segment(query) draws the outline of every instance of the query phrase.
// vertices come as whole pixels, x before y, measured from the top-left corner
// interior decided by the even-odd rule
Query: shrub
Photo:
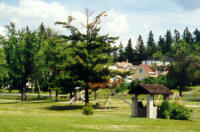
[[[171,111],[171,116],[170,117],[171,119],[184,120],[189,120],[190,119],[191,111],[189,109],[182,105],[177,104],[173,104],[173,107]]]
[[[163,101],[160,108],[160,113],[159,111],[160,115],[161,118],[165,118],[169,119],[170,117],[170,103],[167,101]]]
[[[115,90],[116,93],[122,92],[127,89],[128,89],[128,84],[126,82],[122,82],[124,83],[120,84],[120,86],[118,86]]]
[[[190,119],[191,111],[189,109],[182,105],[174,103],[170,103],[167,101],[163,101],[163,103],[161,105],[159,112],[161,118],[173,119],[180,120],[188,120]]]
[[[94,113],[94,109],[93,108],[90,104],[84,107],[83,108],[83,115],[93,115]]]

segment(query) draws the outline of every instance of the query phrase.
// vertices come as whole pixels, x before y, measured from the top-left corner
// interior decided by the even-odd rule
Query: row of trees
[[[114,60],[117,61],[124,61],[128,60],[130,62],[134,64],[140,64],[142,60],[146,59],[149,57],[154,57],[159,54],[161,54],[165,56],[169,56],[170,55],[172,46],[179,43],[183,40],[187,43],[191,45],[196,43],[200,43],[200,31],[197,29],[192,33],[186,28],[183,33],[182,36],[179,31],[175,29],[174,31],[174,35],[173,36],[170,30],[167,30],[165,37],[159,36],[159,39],[157,43],[155,42],[153,33],[151,30],[149,33],[148,39],[146,45],[144,44],[142,36],[140,34],[139,36],[135,47],[133,47],[133,44],[131,39],[129,39],[126,47],[124,48],[122,43],[120,43],[119,50],[113,53]]]
[[[142,82],[142,83],[158,84],[162,84],[166,86],[171,89],[178,89],[179,91],[179,95],[182,96],[182,91],[186,90],[186,87],[192,85],[199,85],[200,83],[200,43],[194,43],[192,44],[188,43],[184,40],[179,40],[181,41],[176,44],[172,45],[169,52],[168,53],[167,57],[172,57],[173,59],[170,65],[167,67],[168,73],[166,76],[160,76],[156,78],[152,78],[152,77],[144,79],[144,80],[140,82],[134,81],[133,82],[133,87],[137,84]],[[162,53],[160,53],[159,57],[161,58],[165,55]],[[152,68],[160,68],[156,66],[155,66]]]
[[[111,53],[117,49],[110,46],[119,38],[115,37],[110,37],[108,34],[104,35],[99,35],[101,18],[106,16],[106,12],[103,12],[91,19],[94,12],[87,9],[85,10],[86,22],[82,25],[85,30],[83,33],[74,25],[74,18],[70,15],[67,22],[57,22],[54,24],[62,26],[70,33],[66,35],[59,35],[51,29],[46,27],[42,23],[39,28],[37,31],[31,31],[28,27],[17,31],[14,22],[7,26],[8,31],[6,37],[1,36],[0,42],[1,46],[0,50],[1,56],[0,65],[7,70],[0,69],[0,77],[1,84],[3,84],[11,89],[19,89],[22,96],[22,101],[27,101],[26,93],[28,89],[27,83],[34,85],[38,93],[38,98],[40,98],[40,88],[44,91],[49,91],[51,96],[52,90],[54,90],[56,94],[56,102],[59,92],[68,92],[72,96],[75,86],[81,86],[85,91],[85,103],[89,104],[89,84],[94,83],[106,83],[109,79],[110,72],[108,66],[113,60]]]
[[[197,28],[193,33],[193,34],[186,28],[182,36],[182,38],[180,34],[176,29],[174,32],[174,36],[173,38],[169,29],[164,37],[160,36],[159,39],[158,43],[156,44],[154,40],[152,31],[150,31],[146,47],[144,44],[140,35],[136,46],[134,50],[132,47],[131,39],[129,39],[128,44],[125,48],[125,49],[122,48],[122,44],[121,43],[121,47],[118,52],[118,57],[117,55],[113,56],[116,57],[115,61],[125,61],[125,59],[128,59],[130,63],[136,64],[140,64],[142,60],[143,60],[148,57],[156,57],[162,60],[162,61],[166,61],[167,58],[171,63],[167,68],[167,70],[165,66],[165,68],[168,72],[167,76],[162,76],[155,78],[148,78],[142,81],[141,82],[144,83],[155,83],[162,84],[170,88],[171,89],[178,89],[179,91],[179,95],[182,96],[182,91],[186,90],[186,87],[190,85],[196,85],[200,84],[200,32]],[[134,87],[134,85],[140,83],[140,82],[134,81],[133,82],[133,86],[129,87]],[[151,68],[158,68],[160,69],[161,67],[154,66]]]
[[[102,17],[106,17],[106,12],[103,12],[91,19],[94,12],[86,9],[85,12],[86,20],[85,24],[81,24],[85,31],[81,32],[74,24],[74,18],[69,15],[67,22],[56,22],[55,24],[64,28],[68,31],[67,34],[60,35],[49,28],[46,28],[42,23],[37,30],[31,31],[28,27],[17,31],[14,22],[7,26],[8,31],[6,37],[0,36],[0,45],[1,43],[0,52],[0,81],[1,87],[7,86],[10,90],[19,89],[22,96],[22,101],[27,101],[26,93],[28,90],[27,82],[28,83],[34,86],[38,93],[38,98],[40,98],[40,90],[49,91],[50,97],[53,89],[56,94],[56,102],[58,99],[58,93],[61,92],[70,93],[71,98],[75,87],[80,85],[85,91],[85,103],[89,104],[89,96],[91,84],[106,84],[113,72],[108,69],[108,67],[113,61],[123,61],[127,59],[134,64],[138,64],[143,60],[149,56],[157,56],[165,59],[165,56],[172,57],[174,61],[169,68],[168,78],[174,83],[169,85],[182,91],[191,81],[195,80],[198,82],[199,73],[198,69],[199,65],[200,47],[200,31],[195,30],[194,36],[186,29],[181,39],[179,31],[175,31],[176,34],[173,38],[169,30],[164,38],[160,37],[158,44],[156,46],[151,30],[146,47],[140,34],[135,50],[132,47],[132,42],[130,38],[127,46],[124,51],[121,43],[119,47],[112,47],[111,44],[114,44],[118,37],[110,37],[108,34],[104,35],[99,34],[101,28],[99,25],[101,22]]]

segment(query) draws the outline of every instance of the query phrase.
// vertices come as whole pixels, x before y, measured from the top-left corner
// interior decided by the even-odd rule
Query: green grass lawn
[[[58,102],[56,103],[51,100],[46,99],[39,101],[33,99],[33,100],[26,103],[21,103],[19,99],[13,97],[9,99],[3,96],[0,99],[0,132],[116,132],[179,132],[200,132],[200,108],[191,108],[194,112],[194,121],[185,121],[162,119],[131,118],[131,107],[116,97],[111,97],[111,108],[107,109],[95,109],[95,114],[91,116],[82,115],[82,110],[81,110],[85,103],[77,103],[70,106],[64,102]],[[97,101],[90,101],[94,104],[98,101],[103,107],[105,103],[105,99],[109,96],[109,90],[103,90],[99,92],[99,97]],[[189,101],[189,104],[196,104],[200,105],[200,101],[195,101],[191,100],[193,101]],[[126,94],[125,98],[131,103],[131,96]],[[141,95],[139,99],[144,101],[145,96]]]
[[[181,121],[175,120],[155,119],[135,118],[131,118],[131,108],[126,104],[120,100],[112,96],[111,103],[112,109],[103,110],[101,109],[96,109],[94,115],[88,116],[82,115],[82,109],[83,103],[75,104],[70,108],[68,104],[60,102],[56,103],[52,102],[47,103],[42,101],[41,102],[35,101],[34,102],[22,103],[18,100],[0,99],[0,132],[69,132],[74,132],[81,131],[85,132],[89,131],[94,132],[108,132],[106,131],[115,132],[113,131],[122,132],[146,132],[185,132],[192,131],[200,132],[200,117],[198,117],[200,113],[200,109],[195,108],[195,117],[194,121]],[[103,100],[99,100],[103,105]]]

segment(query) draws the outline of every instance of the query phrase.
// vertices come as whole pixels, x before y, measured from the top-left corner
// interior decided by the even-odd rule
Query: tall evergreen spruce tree
[[[118,56],[119,58],[118,52],[117,54],[118,49],[115,45],[114,48],[115,49],[112,54],[114,62],[117,62],[118,60]]]
[[[125,61],[125,55],[123,45],[121,41],[119,47],[119,52],[118,61],[120,62]]]
[[[200,45],[200,31],[197,29],[195,29],[194,34],[194,43],[199,43]]]
[[[166,55],[166,52],[167,54],[170,50],[171,46],[173,42],[172,34],[171,34],[170,30],[168,30],[165,36],[165,46],[163,54]]]
[[[155,41],[154,40],[154,36],[152,32],[153,31],[150,31],[147,43],[147,53],[148,57],[152,57],[155,52],[157,51],[157,47]]]
[[[76,75],[77,80],[78,80],[85,91],[85,105],[89,104],[89,88],[90,90],[89,83],[97,82],[102,83],[103,83],[108,81],[110,72],[107,66],[111,63],[112,59],[111,53],[113,52],[113,47],[112,49],[111,44],[115,42],[118,38],[116,37],[109,37],[109,35],[101,35],[99,34],[101,27],[100,29],[99,25],[101,22],[102,17],[106,17],[106,12],[103,12],[98,15],[91,21],[90,20],[94,12],[87,9],[85,9],[86,22],[83,26],[85,29],[85,33],[80,32],[78,28],[72,25],[73,17],[71,16],[68,17],[68,22],[56,22],[56,24],[60,24],[64,26],[63,27],[68,29],[71,33],[68,37],[71,41],[72,52],[73,60],[72,65],[70,69],[72,73]]]
[[[174,32],[174,41],[176,44],[180,42],[181,36],[179,31],[175,29]]]
[[[139,36],[136,47],[137,57],[137,64],[141,64],[142,60],[146,59],[146,48],[145,48],[143,40],[141,35],[139,35]]]
[[[185,43],[193,44],[193,37],[191,33],[188,29],[188,27],[185,28],[187,29],[185,29],[183,35],[183,39],[187,42]]]
[[[134,63],[134,51],[132,47],[132,42],[131,37],[128,41],[128,43],[125,49],[125,54],[126,58],[129,62]]]
[[[164,54],[165,52],[165,46],[166,48],[165,43],[165,39],[161,36],[159,36],[158,45],[158,47],[161,53]]]

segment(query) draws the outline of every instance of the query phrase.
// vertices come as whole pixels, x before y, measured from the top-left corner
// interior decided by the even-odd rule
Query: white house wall
[[[144,65],[148,65],[153,66],[151,65],[157,64],[158,66],[169,65],[171,63],[167,61],[166,60],[165,64],[161,61],[148,60],[146,61],[142,61],[143,66]]]

